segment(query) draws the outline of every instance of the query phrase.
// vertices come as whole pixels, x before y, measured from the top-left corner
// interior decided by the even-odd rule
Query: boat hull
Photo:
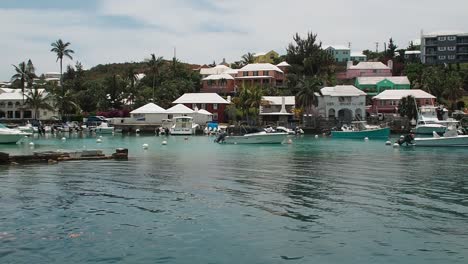
[[[331,131],[331,136],[334,138],[342,138],[359,139],[370,138],[368,139],[376,138],[385,139],[389,137],[390,133],[390,128],[386,127],[387,128],[382,128],[370,130],[356,131]]]
[[[0,134],[0,144],[12,144],[16,143],[20,140],[24,138],[26,136],[31,134],[26,133],[22,133],[20,134]]]
[[[429,138],[415,138],[414,141],[416,146],[433,147],[468,147],[468,135],[458,135],[460,136],[451,137]]]
[[[257,133],[255,134],[249,134],[242,136],[227,136],[224,140],[223,142],[229,144],[281,144],[287,138],[288,134],[286,133]]]
[[[195,129],[183,128],[171,128],[170,130],[170,134],[173,135],[190,135],[195,134]]]

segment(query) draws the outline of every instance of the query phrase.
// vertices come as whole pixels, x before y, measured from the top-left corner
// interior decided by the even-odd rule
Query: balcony
[[[457,54],[468,54],[468,49],[466,48],[462,48],[464,49],[459,49],[457,50]]]
[[[436,41],[426,41],[425,46],[437,46],[438,44],[438,42]]]

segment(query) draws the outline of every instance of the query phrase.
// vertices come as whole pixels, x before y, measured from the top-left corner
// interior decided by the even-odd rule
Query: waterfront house
[[[0,88],[0,119],[10,120],[33,119],[36,117],[40,120],[49,120],[59,115],[57,110],[39,109],[37,113],[30,106],[26,104],[27,96],[23,96],[21,89]],[[49,94],[43,89],[38,89],[38,93],[45,97]],[[32,92],[31,89],[25,89],[25,94],[28,94]],[[49,103],[52,107],[54,102],[50,99]],[[23,97],[24,101],[25,104],[23,104]]]
[[[372,98],[372,106],[371,111],[374,113],[397,113],[399,104],[402,98],[406,97],[410,95],[414,97],[418,106],[434,106],[435,104],[436,97],[422,90],[418,89],[412,89],[408,90],[386,90]]]
[[[291,121],[293,117],[293,110],[295,107],[295,96],[263,96],[261,100],[261,104],[259,108],[259,112],[260,118],[262,122],[272,122],[276,123],[280,122],[284,125]]]
[[[225,73],[221,73],[223,74],[218,74],[210,75],[202,80],[202,85],[201,92],[204,93],[216,93],[225,95],[229,95],[234,93],[236,92],[236,88],[235,79],[232,75]]]
[[[137,122],[154,123],[158,124],[162,122],[163,119],[167,119],[167,114],[165,109],[153,103],[149,103],[145,105],[130,112],[131,117],[133,122]]]
[[[203,109],[194,108],[196,109],[194,110],[193,110],[186,106],[182,104],[178,104],[170,108],[165,111],[166,114],[168,119],[173,119],[174,117],[181,116],[188,116],[193,118],[193,122],[197,124],[202,125],[206,124],[206,122],[208,122],[212,121],[212,118],[213,114]]]
[[[235,78],[236,82],[238,86],[247,85],[256,85],[265,86],[280,87],[284,86],[285,76],[283,71],[275,65],[268,63],[253,63],[245,66],[238,70],[237,76]]]
[[[349,61],[350,61],[351,52],[349,47],[344,46],[340,45],[324,45],[324,47],[323,49],[333,57],[336,62],[341,62],[345,63]]]
[[[357,77],[361,77],[384,76],[392,76],[392,67],[393,63],[390,59],[388,66],[380,62],[360,62],[356,65],[353,65],[353,62],[348,62],[345,77],[345,79],[352,79]]]
[[[421,60],[421,51],[417,50],[408,50],[404,52],[404,57],[407,62],[420,62]]]
[[[272,50],[268,52],[259,52],[254,54],[254,62],[257,63],[273,63],[279,56],[279,54],[273,50]]]
[[[213,114],[212,119],[221,123],[226,122],[226,118],[224,113],[226,106],[231,103],[224,99],[216,93],[186,93],[181,96],[172,103],[175,104],[182,104],[193,110],[199,109],[199,110],[203,109]]]
[[[285,61],[282,62],[276,65],[279,69],[283,71],[284,74],[287,74],[291,65],[289,64]]]
[[[325,87],[320,90],[321,94],[317,93],[315,94],[318,98],[318,105],[317,107],[320,115],[331,120],[337,119],[345,122],[349,122],[355,119],[362,120],[365,116],[365,109],[366,93],[351,85],[338,85],[340,86],[329,87]]]
[[[388,76],[386,77],[357,77],[355,82],[355,86],[361,90],[365,92],[370,96],[374,96],[382,92],[387,89],[398,90],[410,89],[410,83],[409,79],[405,76]]]
[[[361,52],[351,52],[350,60],[354,62],[363,62],[367,61],[367,56],[365,55]]]

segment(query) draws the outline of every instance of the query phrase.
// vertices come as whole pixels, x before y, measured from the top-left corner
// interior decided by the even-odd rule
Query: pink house
[[[389,67],[381,62],[360,62],[356,65],[353,65],[353,62],[349,61],[347,67],[346,73],[336,77],[339,77],[337,78],[352,79],[358,77],[379,77],[392,76],[392,63],[393,62],[389,61]]]
[[[409,89],[407,90],[386,90],[377,95],[372,98],[372,106],[371,111],[374,113],[397,113],[399,104],[401,99],[410,95],[414,97],[418,106],[435,106],[436,97],[422,90],[418,89]]]
[[[273,86],[284,86],[285,77],[284,72],[280,68],[275,65],[268,63],[252,63],[254,64],[249,64],[238,70],[237,76],[235,78],[236,82],[238,86],[242,86],[243,84],[248,85]]]

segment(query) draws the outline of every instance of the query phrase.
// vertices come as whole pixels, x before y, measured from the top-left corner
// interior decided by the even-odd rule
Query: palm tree
[[[152,84],[153,92],[152,97],[153,103],[155,100],[155,87],[156,79],[157,75],[159,78],[160,69],[162,66],[164,62],[163,59],[163,57],[157,57],[157,59],[154,53],[152,55],[151,53],[151,58],[147,60],[147,66],[148,66],[153,78],[152,80]]]
[[[14,68],[16,73],[11,77],[11,82],[18,81],[20,82],[20,86],[23,96],[23,105],[25,101],[24,99],[25,87],[25,83],[28,78],[27,66],[26,65],[24,62],[21,62],[18,66],[14,65],[12,65]]]
[[[34,111],[34,119],[38,119],[39,117],[39,109],[43,109],[53,111],[53,107],[49,104],[50,100],[50,95],[43,90],[41,92],[36,86],[35,88],[30,90],[28,94],[25,96],[27,97],[26,104],[30,106]]]
[[[138,80],[138,74],[133,66],[132,66],[127,70],[126,75],[126,79],[128,80],[129,84],[129,97],[132,105],[134,100],[136,91],[135,90],[135,85]]]
[[[451,108],[453,111],[456,107],[456,101],[461,98],[462,98],[464,94],[463,85],[463,81],[459,74],[456,72],[451,71],[453,72],[446,73],[446,77],[444,83],[444,88],[443,95],[451,104]]]
[[[296,87],[298,91],[296,95],[298,104],[305,109],[307,114],[309,114],[313,106],[317,106],[318,100],[317,94],[321,95],[320,87],[323,85],[320,79],[316,77],[310,77],[308,78],[303,78],[298,80]]]
[[[253,53],[248,52],[248,53],[243,55],[242,58],[242,62],[244,66],[248,64],[254,63],[255,59],[255,57]]]
[[[70,91],[66,91],[63,95],[58,95],[57,93],[54,97],[54,103],[55,101],[54,107],[57,108],[62,107],[62,112],[65,113],[75,113],[80,111],[81,109],[78,103],[76,103],[75,99],[75,95]]]
[[[65,43],[60,39],[50,45],[52,46],[51,52],[52,52],[56,53],[57,59],[58,62],[60,59],[60,85],[62,88],[62,97],[66,96],[65,95],[65,92],[63,84],[63,57],[68,57],[71,61],[74,58],[70,55],[75,53],[74,52],[74,51],[68,48],[71,44],[72,43],[68,42]],[[61,106],[62,110],[62,116],[63,114],[63,109],[65,108],[65,104]]]
[[[416,101],[414,97],[410,95],[406,97],[403,97],[400,101],[398,108],[398,113],[399,111],[400,116],[404,117],[404,116],[408,117],[409,122],[413,119],[417,119],[418,115],[418,113]]]

